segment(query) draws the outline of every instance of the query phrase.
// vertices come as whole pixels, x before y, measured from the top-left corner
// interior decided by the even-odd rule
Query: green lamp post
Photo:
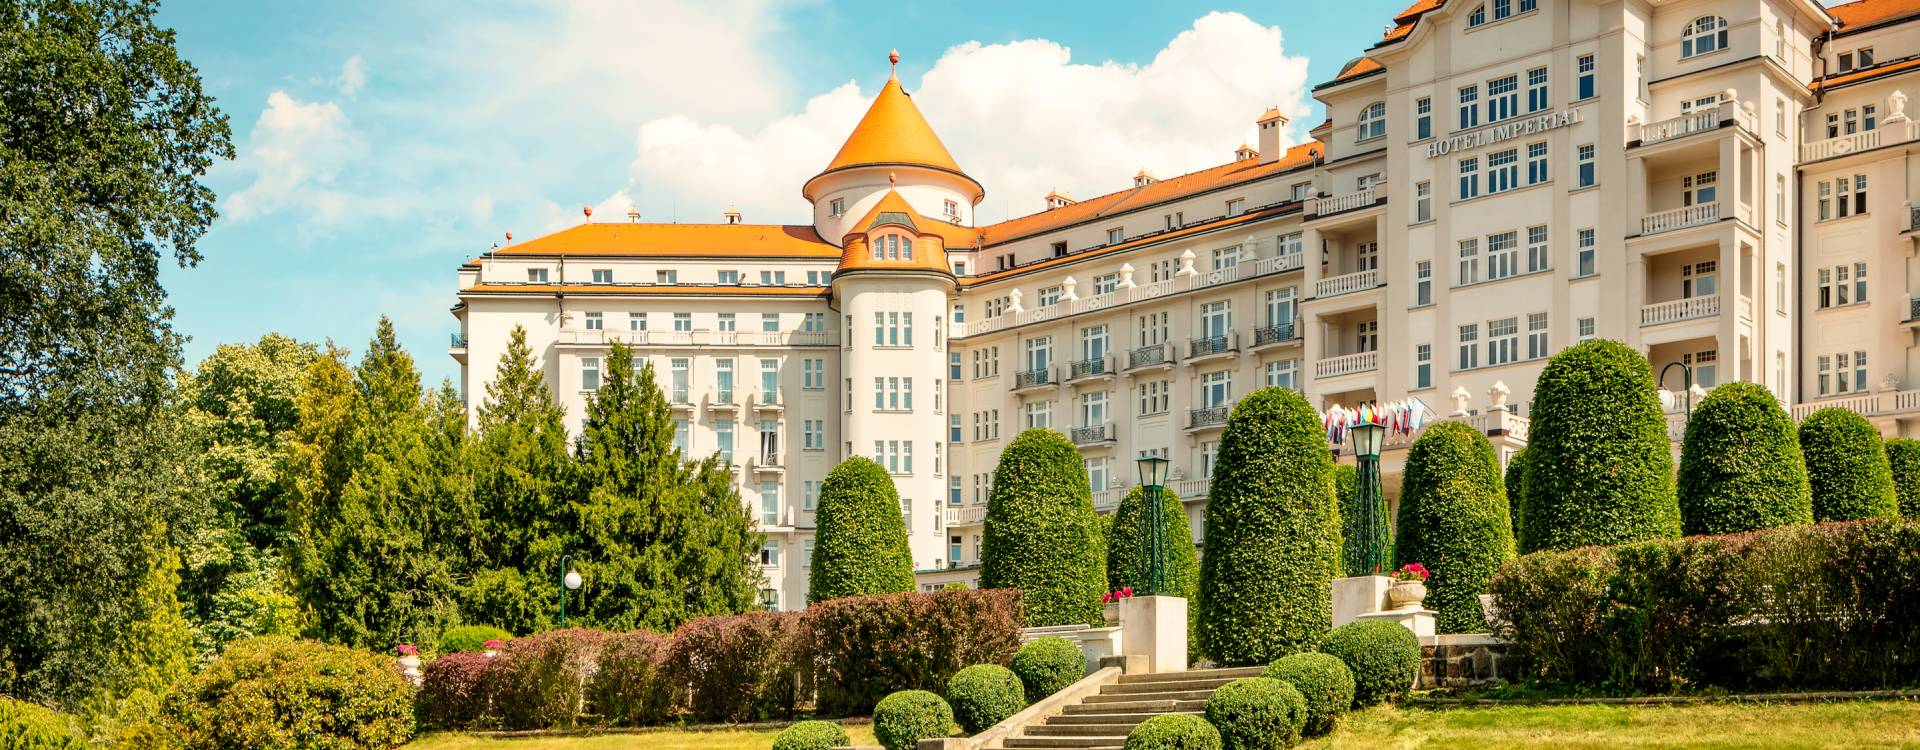
[[[1387,428],[1376,421],[1360,421],[1352,425],[1350,432],[1356,460],[1356,479],[1352,508],[1346,509],[1344,557],[1348,575],[1379,575],[1390,566],[1390,534],[1379,466],[1379,461]]]
[[[1147,454],[1137,460],[1140,482],[1143,488],[1142,527],[1140,557],[1137,568],[1142,590],[1139,594],[1149,596],[1159,595],[1166,588],[1166,543],[1164,531],[1164,511],[1161,499],[1169,462],[1167,458]]]
[[[571,555],[564,555],[560,562],[560,569],[564,571],[561,577],[562,588],[559,593],[559,624],[561,628],[566,628],[566,614],[567,594],[568,590],[578,590],[582,584],[582,579],[579,573],[571,566],[572,560]]]

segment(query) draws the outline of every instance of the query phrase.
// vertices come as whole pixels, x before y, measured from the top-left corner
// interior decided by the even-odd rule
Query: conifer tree
[[[1048,626],[1084,623],[1095,626],[1104,620],[1100,599],[1106,584],[1105,545],[1078,450],[1063,434],[1044,428],[1029,428],[1020,434],[1002,451],[995,473],[983,528],[980,587],[1022,589],[1024,613],[1030,626]]]
[[[551,626],[558,594],[556,575],[551,574],[563,554],[569,530],[569,502],[576,489],[575,466],[561,408],[557,405],[526,342],[525,328],[516,325],[477,412],[478,433],[474,439],[472,468],[481,542],[474,577],[464,595],[463,614],[467,622],[495,625],[517,633],[535,632]]]
[[[813,563],[809,573],[808,603],[849,596],[910,592],[914,589],[913,560],[896,490],[891,478],[877,462],[857,456],[844,460],[829,473],[821,485],[815,514],[816,534]]]

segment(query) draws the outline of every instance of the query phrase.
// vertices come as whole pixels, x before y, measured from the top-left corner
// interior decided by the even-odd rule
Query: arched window
[[[871,249],[872,260],[913,260],[913,238],[894,231],[886,231],[883,233],[875,234],[870,237]]]
[[[1486,9],[1484,4],[1475,8],[1469,13],[1467,22],[1468,28],[1474,28],[1483,25],[1486,21]]]
[[[1360,113],[1356,130],[1356,142],[1382,137],[1386,134],[1386,106],[1384,102],[1375,102],[1366,106]]]
[[[1717,16],[1703,16],[1689,23],[1683,30],[1681,57],[1684,58],[1725,49],[1728,45],[1728,25],[1724,18]]]

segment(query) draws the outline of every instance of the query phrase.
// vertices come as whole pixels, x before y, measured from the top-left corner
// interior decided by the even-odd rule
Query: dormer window
[[[1356,129],[1356,142],[1362,142],[1382,137],[1386,134],[1386,106],[1384,102],[1375,102],[1366,106],[1360,113]]]
[[[960,217],[959,205],[957,201],[951,200],[944,200],[944,216],[950,220],[958,221]]]
[[[1717,51],[1728,48],[1728,25],[1724,18],[1717,16],[1703,16],[1689,23],[1683,30],[1681,57],[1685,58]]]
[[[830,217],[842,217],[845,213],[844,199],[840,198],[835,198],[830,201]]]
[[[913,249],[912,238],[890,232],[885,234],[876,235],[871,238],[871,256],[873,260],[913,260]]]

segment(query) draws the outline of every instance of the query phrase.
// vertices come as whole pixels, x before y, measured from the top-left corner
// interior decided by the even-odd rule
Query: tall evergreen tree
[[[1673,475],[1673,462],[1653,375],[1645,357],[1616,341],[1591,339],[1554,355],[1540,376],[1536,387],[1524,484],[1527,493],[1523,516],[1521,551],[1615,544],[1680,535],[1680,520]]]
[[[575,466],[561,408],[557,405],[526,342],[525,328],[516,325],[477,413],[478,433],[474,441],[473,473],[481,543],[476,560],[476,572],[464,595],[463,615],[467,621],[495,625],[521,634],[551,627],[559,586],[552,572],[562,556],[570,528],[571,499],[575,489]]]
[[[1484,593],[1500,565],[1515,556],[1512,529],[1501,472],[1493,446],[1477,429],[1460,422],[1442,422],[1429,426],[1408,452],[1398,515],[1394,558],[1396,566],[1419,562],[1430,570],[1428,606],[1437,611],[1436,627],[1444,633],[1483,632],[1488,626],[1477,595]]]
[[[839,463],[827,476],[821,485],[815,514],[816,530],[813,563],[809,571],[808,603],[849,596],[910,592],[914,589],[913,559],[895,485],[883,467],[870,459],[856,456]]]
[[[1106,573],[1105,547],[1080,454],[1066,436],[1043,427],[1024,430],[1002,452],[995,471],[983,527],[980,587],[1022,589],[1024,613],[1030,626],[1082,624],[1097,625],[1104,621],[1100,598],[1105,591]]]
[[[1678,476],[1678,495],[1684,534],[1737,533],[1813,521],[1812,502],[1804,460],[1791,418],[1768,389],[1755,383],[1739,382],[1720,385],[1701,401],[1688,418]]]
[[[1887,441],[1885,450],[1888,458],[1891,475],[1902,516],[1908,519],[1920,519],[1920,442],[1910,438],[1895,438]]]

